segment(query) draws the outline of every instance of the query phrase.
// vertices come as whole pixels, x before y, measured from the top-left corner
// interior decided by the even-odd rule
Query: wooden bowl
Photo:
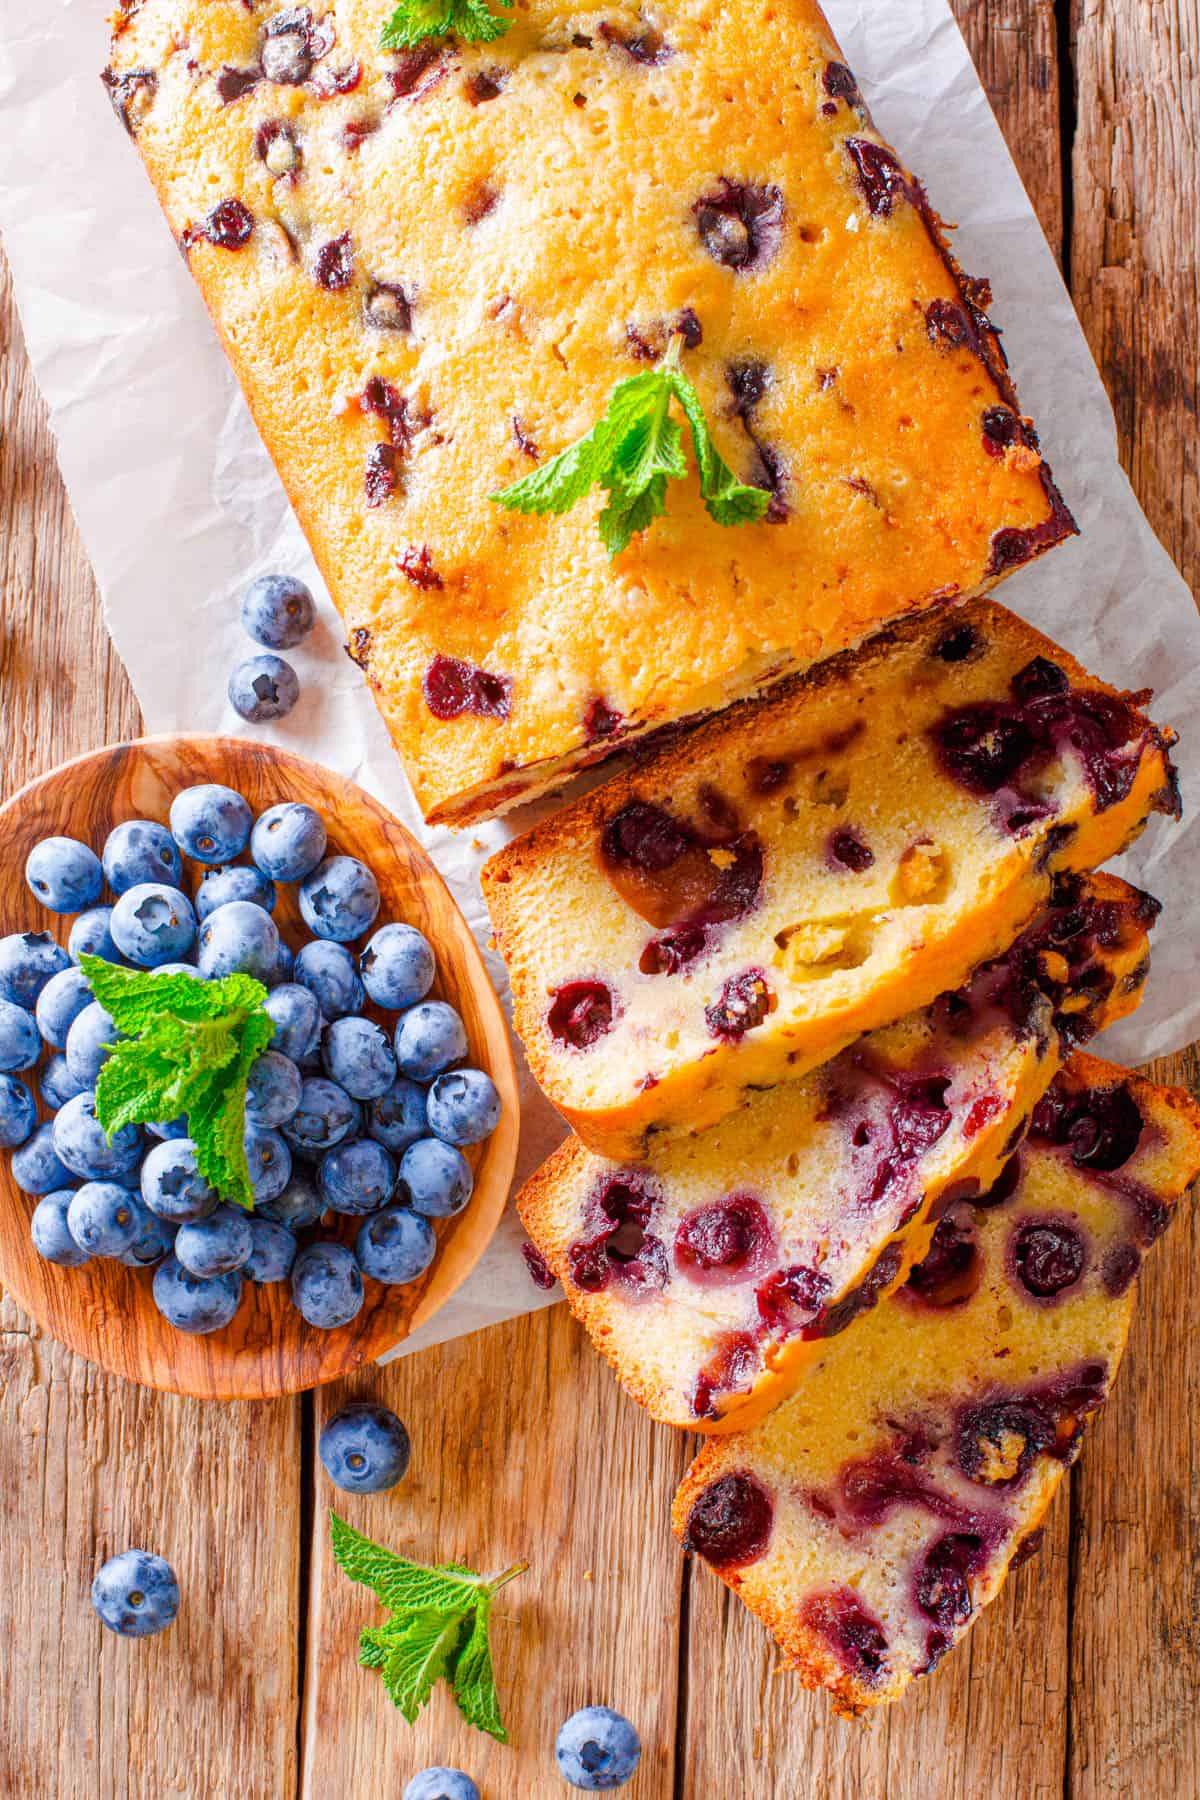
[[[519,1128],[519,1099],[508,1031],[479,950],[457,906],[424,850],[388,811],[358,787],[312,762],[265,744],[218,737],[170,735],[111,746],[80,757],[30,783],[0,808],[0,933],[47,929],[64,943],[73,919],[46,913],[30,892],[22,876],[28,851],[44,836],[75,836],[99,852],[110,829],[123,819],[167,821],[171,799],[182,787],[220,782],[243,793],[256,814],[279,800],[305,800],[322,813],[333,849],[356,855],[371,866],[381,890],[380,919],[411,922],[428,936],[439,961],[434,993],[457,1007],[467,1027],[473,1063],[489,1071],[504,1104],[500,1126],[486,1143],[466,1151],[476,1176],[472,1200],[457,1218],[434,1222],[440,1239],[435,1261],[420,1282],[398,1289],[366,1281],[366,1301],[357,1318],[344,1328],[324,1331],[310,1327],[292,1305],[287,1282],[258,1288],[248,1281],[231,1326],[207,1336],[190,1336],[173,1329],[153,1304],[150,1273],[102,1259],[72,1270],[48,1264],[33,1250],[28,1224],[35,1201],[21,1193],[11,1178],[9,1153],[0,1153],[0,1284],[45,1329],[77,1353],[124,1377],[158,1389],[209,1399],[267,1399],[335,1380],[394,1347],[438,1310],[472,1270],[502,1218],[513,1174]],[[305,940],[293,887],[280,885],[275,919],[294,948]],[[352,1239],[360,1221],[348,1219],[319,1235]],[[194,891],[201,869],[185,865],[184,887]]]

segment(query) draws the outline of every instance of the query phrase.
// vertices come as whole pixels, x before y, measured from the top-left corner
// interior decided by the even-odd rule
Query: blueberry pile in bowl
[[[470,1201],[474,1175],[463,1149],[484,1142],[500,1120],[501,1100],[489,1075],[469,1065],[468,1035],[456,1010],[431,994],[438,970],[434,950],[419,930],[400,920],[381,920],[379,885],[363,861],[331,850],[321,814],[304,802],[280,801],[255,818],[244,796],[227,787],[207,783],[175,792],[167,825],[140,818],[120,822],[97,851],[73,838],[46,837],[29,852],[25,874],[30,891],[49,913],[74,915],[64,949],[47,930],[0,937],[0,1146],[11,1151],[13,1180],[33,1200],[32,1243],[43,1259],[70,1269],[102,1257],[153,1270],[153,1301],[170,1324],[190,1334],[215,1332],[233,1320],[247,1283],[289,1283],[291,1299],[308,1324],[327,1330],[350,1323],[364,1305],[364,1279],[399,1288],[422,1278],[437,1252],[434,1221],[456,1216]],[[268,1022],[245,1079],[244,1146],[249,1193],[236,1195],[203,1174],[187,1115],[106,1130],[96,1112],[100,1073],[127,1040],[95,996],[85,967],[91,957],[122,968],[211,984],[251,976]],[[288,944],[273,918],[282,884],[293,884],[304,940]]]

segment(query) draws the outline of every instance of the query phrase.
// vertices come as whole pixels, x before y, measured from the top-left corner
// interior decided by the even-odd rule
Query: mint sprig
[[[463,42],[491,42],[504,35],[512,22],[493,13],[485,0],[400,0],[382,32],[381,45],[386,50],[408,49],[427,39],[453,34]],[[511,8],[514,0],[498,0],[506,8]]]
[[[365,1628],[360,1635],[360,1665],[379,1671],[390,1698],[411,1725],[440,1679],[451,1684],[457,1703],[467,1721],[502,1742],[508,1742],[496,1689],[490,1642],[490,1614],[496,1592],[528,1567],[522,1561],[491,1580],[459,1565],[427,1566],[402,1557],[369,1540],[331,1512],[331,1543],[336,1562],[353,1579],[369,1587],[393,1615],[383,1625]]]
[[[275,1025],[263,1007],[268,990],[252,977],[239,973],[211,983],[182,973],[156,973],[124,969],[89,954],[79,960],[96,1000],[108,1012],[121,1036],[114,1044],[96,1082],[96,1116],[110,1138],[127,1123],[168,1121],[186,1113],[199,1173],[224,1199],[252,1209],[253,1191],[244,1143],[247,1080],[251,1066],[271,1041]]]
[[[593,487],[601,487],[610,496],[598,519],[601,540],[611,556],[626,548],[631,538],[665,512],[667,481],[687,475],[680,427],[670,412],[671,399],[677,401],[686,418],[698,467],[701,492],[708,513],[719,525],[732,526],[757,521],[765,514],[772,498],[766,490],[739,482],[715,448],[697,391],[680,365],[681,335],[675,334],[660,364],[616,384],[605,412],[589,432],[550,461],[490,498],[509,509],[525,513],[561,515],[575,506]]]

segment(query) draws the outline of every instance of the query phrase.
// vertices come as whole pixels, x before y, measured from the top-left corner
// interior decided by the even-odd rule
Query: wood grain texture
[[[397,1363],[316,1395],[316,1428],[347,1399],[368,1395],[395,1409],[411,1430],[414,1450],[411,1474],[391,1495],[360,1499],[336,1492],[317,1464],[304,1734],[304,1800],[397,1793],[411,1774],[432,1761],[468,1769],[488,1800],[566,1794],[553,1765],[553,1742],[561,1721],[582,1704],[609,1703],[637,1721],[645,1749],[639,1775],[621,1792],[631,1800],[662,1800],[674,1791],[682,1567],[668,1529],[669,1498],[687,1463],[685,1437],[655,1426],[621,1391],[561,1306]],[[327,1516],[330,1505],[359,1529],[420,1560],[456,1560],[492,1574],[527,1556],[531,1571],[507,1589],[495,1629],[497,1673],[511,1745],[500,1747],[462,1724],[448,1691],[438,1692],[413,1731],[390,1705],[377,1674],[356,1667],[357,1632],[383,1616],[372,1595],[343,1576],[329,1556]]]
[[[1200,1455],[1196,1423],[1200,1416],[1200,1217],[1194,1204],[1180,1216],[1147,1267],[1126,1368],[1091,1449],[1073,1475],[1070,1791],[1074,1800],[1116,1795],[1194,1796],[1200,1789]],[[1200,390],[1200,331],[1198,166],[1200,7],[1192,0],[1072,0],[1070,46],[1079,100],[1073,159],[1073,224],[1069,262],[1074,299],[1114,404],[1122,458],[1155,528],[1196,592],[1200,584],[1197,401]],[[1155,1065],[1155,1075],[1196,1085],[1200,1067],[1194,1055]],[[1196,907],[1196,895],[1163,896],[1171,904]]]
[[[264,1399],[301,1390],[346,1374],[385,1353],[434,1315],[475,1266],[503,1215],[512,1179],[520,1121],[517,1083],[508,1029],[471,931],[425,851],[387,810],[356,785],[297,755],[245,739],[169,736],[139,740],[87,754],[30,783],[0,808],[0,915],[8,929],[50,930],[64,940],[72,920],[46,914],[22,878],[26,856],[40,839],[58,832],[90,843],[98,854],[110,828],[129,817],[167,822],[172,799],[182,788],[206,782],[225,783],[244,795],[256,815],[285,796],[312,804],[329,825],[329,852],[357,855],[371,864],[380,886],[380,918],[403,920],[421,930],[438,949],[438,973],[432,993],[453,1005],[465,1022],[473,1063],[493,1075],[503,1107],[500,1125],[486,1142],[465,1151],[475,1177],[471,1201],[457,1217],[436,1223],[439,1253],[425,1277],[400,1289],[367,1282],[364,1308],[350,1325],[336,1331],[315,1330],[293,1307],[286,1284],[244,1285],[238,1312],[227,1329],[198,1338],[179,1333],[153,1305],[150,1273],[99,1258],[80,1270],[63,1270],[41,1260],[28,1237],[29,1204],[0,1165],[0,1279],[24,1308],[67,1346],[133,1381],[206,1399]],[[280,883],[274,918],[285,940],[296,950],[310,937],[300,917],[296,887]],[[362,1220],[346,1219],[318,1235],[352,1243]],[[192,864],[184,869],[184,890],[194,893],[203,870]]]
[[[0,1535],[0,1633],[7,1648],[0,1690],[0,1792],[8,1800],[191,1800],[198,1795],[274,1799],[295,1793],[300,1498],[300,1404],[216,1407],[150,1394],[71,1356],[0,1292],[0,1487],[5,1497],[5,1530]],[[139,713],[105,633],[95,590],[57,474],[40,398],[24,361],[5,269],[0,262],[0,734],[6,795],[28,777],[94,744],[138,733]],[[173,1632],[141,1647],[118,1640],[101,1627],[90,1606],[90,1580],[103,1559],[134,1543],[166,1553],[179,1571],[186,1599]]]

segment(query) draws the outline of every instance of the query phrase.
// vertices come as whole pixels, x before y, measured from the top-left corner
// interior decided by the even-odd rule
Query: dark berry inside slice
[[[746,184],[722,178],[716,189],[695,202],[692,209],[703,246],[716,263],[736,271],[747,271],[762,266],[777,250],[782,238],[784,207],[782,192],[776,187]]]
[[[547,1017],[548,1029],[557,1041],[578,1050],[588,1049],[611,1030],[617,1014],[613,992],[607,985],[597,980],[579,980],[565,984],[556,990]]]
[[[423,679],[423,695],[430,712],[439,719],[448,720],[468,714],[500,720],[507,719],[510,713],[513,688],[513,678],[485,670],[465,660],[438,654],[431,660]]]
[[[770,1538],[774,1511],[772,1500],[766,1489],[748,1472],[735,1471],[722,1476],[708,1486],[696,1499],[689,1514],[684,1541],[686,1548],[702,1556],[715,1567],[725,1569],[746,1566],[762,1557]]]
[[[1028,1220],[1019,1226],[1012,1243],[1012,1263],[1018,1280],[1030,1294],[1042,1298],[1056,1296],[1079,1280],[1086,1265],[1086,1251],[1082,1235],[1077,1228],[1062,1221],[1038,1220]]]
[[[951,1533],[937,1540],[927,1553],[916,1581],[915,1596],[918,1605],[928,1618],[946,1629],[966,1624],[973,1611],[969,1579],[983,1560],[984,1545],[981,1537],[971,1533]]]
[[[717,1286],[754,1278],[773,1248],[774,1232],[760,1203],[750,1195],[736,1194],[707,1206],[692,1209],[678,1224],[673,1252],[676,1266],[690,1281],[703,1286]]]
[[[705,1007],[705,1016],[710,1036],[736,1042],[764,1021],[771,1009],[773,997],[762,969],[750,968],[730,977],[725,982],[717,1000]]]
[[[847,1672],[868,1686],[878,1684],[888,1671],[886,1637],[879,1620],[850,1588],[845,1587],[829,1592],[810,1596],[801,1607],[801,1621],[833,1651]]]

